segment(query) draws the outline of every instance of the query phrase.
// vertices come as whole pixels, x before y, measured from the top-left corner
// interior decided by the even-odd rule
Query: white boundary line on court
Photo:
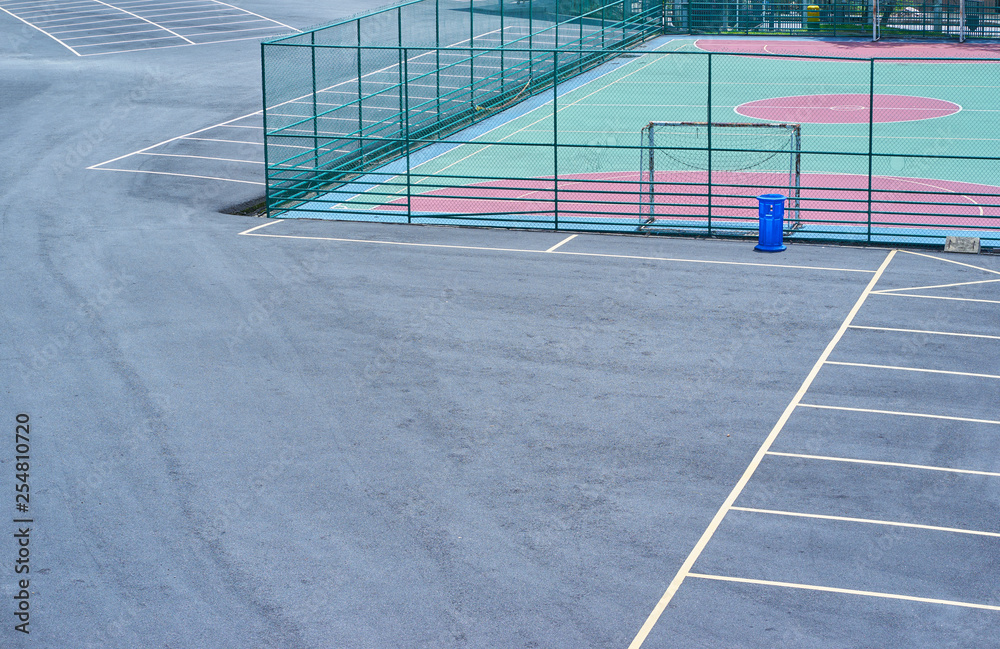
[[[468,141],[456,143],[443,140],[441,144],[446,145],[444,151],[417,164],[411,168],[411,173],[423,166],[463,146],[471,145],[481,138],[520,119],[552,104],[550,99],[523,113],[510,119],[505,120]],[[557,97],[566,96],[632,64],[641,60],[643,55],[652,52],[656,52],[679,39],[671,37],[663,44],[651,50],[646,51],[638,57],[610,69],[569,90],[564,90],[562,95],[558,95],[558,86],[563,84],[557,84],[555,90]],[[607,88],[621,80],[656,62],[658,58],[649,62],[643,67],[633,71],[605,86],[569,104],[558,107],[557,112]],[[434,172],[438,174],[489,148],[496,143],[492,142]],[[496,142],[500,142],[519,133],[528,131],[530,127],[543,121],[552,115],[547,115],[501,138]],[[333,210],[349,201],[370,191],[375,188],[369,188],[342,201],[329,208]],[[389,196],[402,194],[402,190],[385,194]],[[390,180],[405,175],[397,173],[391,176]],[[685,43],[674,51],[678,51],[689,44]],[[378,205],[374,205],[366,211],[375,210]],[[419,179],[410,184],[417,184],[423,181]],[[378,169],[371,173],[379,173]]]
[[[870,460],[829,456],[822,456],[807,454],[803,454],[769,451],[767,455],[824,461],[850,463],[864,464],[904,468],[985,476],[992,477],[1000,477],[1000,473],[976,470],[942,467],[885,461]]]
[[[809,518],[842,522],[852,522],[936,531],[1000,538],[1000,533],[984,531],[900,522],[831,515],[812,514],[779,510],[762,509],[734,506],[732,510],[738,511],[794,517]]]
[[[800,403],[801,407],[820,409],[837,410],[855,412],[924,418],[987,424],[996,425],[1000,425],[1000,420],[993,420],[941,415],[921,413],[850,407]]]
[[[827,361],[826,365],[834,365],[856,367],[893,370],[950,375],[983,378],[1000,379],[999,375],[943,370],[897,366],[851,362],[831,361]]]
[[[747,262],[690,259],[601,253],[575,252],[552,250],[522,249],[423,243],[308,236],[298,235],[250,234],[261,225],[237,234],[241,235],[288,239],[309,240],[415,247],[503,252],[534,253],[544,253],[560,255],[594,257],[701,264],[775,268],[837,272],[877,273],[878,271],[859,269],[835,268]]]
[[[691,570],[718,528],[724,518],[746,486],[784,427],[786,423],[812,384],[820,370],[843,336],[894,257],[897,251],[893,248],[887,255],[863,291],[843,322],[818,359],[748,466],[678,571],[629,646],[629,649],[639,649],[665,609],[687,576],[696,576]]]
[[[1000,336],[977,334],[923,330],[869,326],[851,325],[851,329],[856,329],[897,332],[936,335],[964,337],[1000,340]]]
[[[690,577],[702,579],[761,585],[844,594],[857,595],[880,598],[900,600],[987,610],[1000,611],[1000,606],[964,602],[879,592],[795,583],[743,578],[697,573],[688,573]]]

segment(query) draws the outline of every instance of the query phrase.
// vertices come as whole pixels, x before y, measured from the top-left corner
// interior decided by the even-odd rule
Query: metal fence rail
[[[307,32],[265,42],[262,47],[268,201],[286,210],[294,201],[308,200],[326,188],[400,157],[551,87],[554,83],[581,74],[662,31],[662,6],[658,1],[558,2],[503,0],[486,8],[437,0],[419,0]]]
[[[429,24],[441,26],[442,5],[424,0],[333,26],[337,39],[319,30],[264,44],[266,166],[269,216],[597,231],[743,237],[756,235],[756,195],[788,188],[788,175],[738,161],[780,152],[758,141],[740,145],[705,128],[705,140],[664,148],[653,173],[642,179],[642,162],[650,153],[639,132],[651,122],[731,123],[758,120],[801,124],[796,219],[787,236],[802,240],[939,245],[947,235],[977,236],[987,248],[1000,245],[1000,113],[993,104],[1000,93],[1000,63],[995,59],[873,59],[696,52],[631,49],[665,30],[663,7],[620,2],[545,19],[541,12],[467,17],[487,24],[451,26],[446,39],[422,29],[406,8],[430,7]],[[387,32],[402,45],[384,45]],[[354,43],[329,42],[353,35]],[[683,163],[695,156],[705,163]]]
[[[666,29],[671,32],[701,34],[795,35],[871,37],[874,41],[881,37],[902,38],[1000,38],[1000,17],[995,0],[851,0],[796,0],[775,2],[758,0],[673,0],[665,3]],[[819,9],[810,13],[808,6],[815,6]]]

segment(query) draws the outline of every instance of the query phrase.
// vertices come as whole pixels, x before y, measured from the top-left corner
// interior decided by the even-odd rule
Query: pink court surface
[[[962,108],[957,104],[943,100],[917,96],[876,94],[870,107],[868,94],[818,94],[812,95],[771,98],[745,103],[735,108],[735,112],[744,116],[771,121],[797,123],[848,124],[868,123],[870,119],[877,123],[913,121],[943,117],[959,112]]]
[[[928,228],[972,228],[983,225],[986,219],[1000,217],[1000,196],[996,196],[996,187],[950,181],[878,176],[873,179],[871,208],[873,221],[883,226],[903,222]],[[518,181],[517,187],[510,187],[510,181],[494,181],[438,190],[413,196],[408,206],[414,214],[520,214],[544,217],[555,213],[555,193],[551,177]],[[635,221],[638,226],[648,217],[637,200],[642,186],[637,172],[622,172],[565,176],[559,181],[559,209],[562,214],[572,213],[593,215],[595,204],[600,204],[605,215],[589,217],[595,220]],[[863,175],[813,174],[802,174],[800,202],[802,222],[818,221],[848,225],[866,223],[868,218],[868,177]],[[714,172],[712,217],[744,222],[754,219],[755,198],[747,194],[787,191],[777,174]],[[656,217],[677,221],[702,221],[708,214],[704,187],[692,188],[691,184],[708,183],[707,173],[702,171],[669,171],[656,173]],[[406,198],[396,200],[380,208],[394,211],[407,210]],[[753,184],[757,189],[724,186]]]

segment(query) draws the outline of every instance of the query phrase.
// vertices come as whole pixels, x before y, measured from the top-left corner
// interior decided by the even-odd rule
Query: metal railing
[[[705,162],[662,166],[646,182],[641,179],[641,161],[649,154],[639,132],[652,121],[741,122],[756,119],[801,124],[799,200],[790,237],[804,240],[939,245],[947,235],[979,237],[987,249],[1000,242],[1000,156],[996,154],[1000,123],[992,117],[1000,86],[1000,63],[995,59],[875,59],[668,51],[636,47],[665,30],[663,7],[616,3],[553,21],[531,11],[516,20],[506,13],[443,46],[407,42],[405,9],[415,3],[375,15],[403,46],[366,44],[372,32],[358,19],[348,24],[355,44],[332,43],[320,30],[265,43],[265,141],[269,216],[597,231],[742,237],[756,234],[756,195],[781,189],[767,173],[738,165],[738,157],[772,153],[764,144],[713,144],[709,127],[705,141],[680,147]],[[806,107],[766,98],[809,97]],[[644,215],[643,196],[653,203]]]

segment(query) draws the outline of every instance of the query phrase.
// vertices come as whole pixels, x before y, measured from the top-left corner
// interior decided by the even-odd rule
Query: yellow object
[[[820,7],[816,5],[809,5],[807,8],[807,22],[819,22],[820,18]]]

